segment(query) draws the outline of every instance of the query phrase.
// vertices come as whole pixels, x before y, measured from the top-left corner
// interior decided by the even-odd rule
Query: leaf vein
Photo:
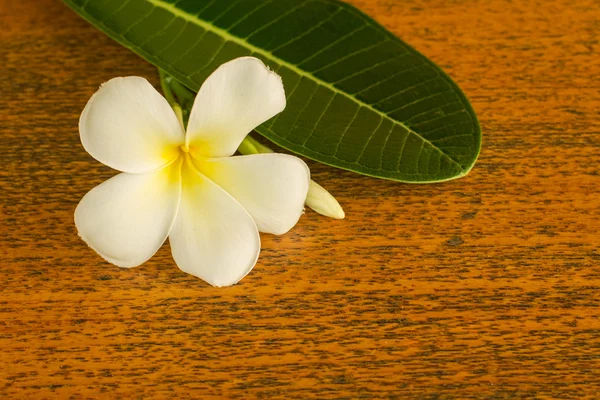
[[[303,60],[298,62],[298,67],[301,68],[301,65],[306,63],[306,62],[311,60],[316,57],[323,52],[336,45],[340,42],[344,40],[365,28],[366,26],[367,25],[363,25],[363,26],[344,35],[330,43],[326,46],[322,48],[314,53],[309,57]]]
[[[335,149],[332,154],[337,154],[338,149],[344,138],[344,137],[352,125],[359,113],[362,107],[358,106],[356,111],[353,117],[345,128],[341,135],[339,140],[336,145]]]
[[[175,21],[177,20],[177,17],[173,16],[173,18],[167,23],[163,26],[163,28],[157,31],[153,34],[148,37],[142,42],[140,43],[138,47],[142,48],[144,46],[151,40],[162,33],[167,30],[170,25]]]
[[[380,85],[385,83],[390,80],[400,75],[417,69],[425,64],[423,63],[404,70],[400,70],[395,73],[390,75],[384,79],[377,82],[365,88],[360,90],[360,91],[352,94],[355,96],[357,96],[366,91]],[[394,95],[396,94],[398,93],[394,93]]]
[[[135,27],[137,26],[149,17],[155,9],[154,5],[153,7],[151,7],[149,12],[142,16],[134,23],[128,26],[126,30],[121,33],[122,36],[124,36],[129,32]]]
[[[332,97],[330,99],[328,103],[321,113],[311,132],[307,138],[306,138],[302,144],[302,146],[304,146],[312,136],[317,129],[317,128],[323,117],[326,113],[334,99],[337,95],[337,93],[334,93]]]
[[[418,84],[412,85],[390,95],[384,98],[377,101],[378,102],[373,105],[377,107],[382,103],[388,101],[394,97],[405,93],[429,82],[437,80],[441,76],[437,75],[435,77],[419,82]]]
[[[188,47],[186,51],[181,54],[178,58],[174,60],[170,63],[174,65],[187,56],[204,37],[208,32],[209,31],[205,30],[204,31],[191,46]]]
[[[389,131],[388,132],[385,139],[378,158],[379,158],[379,164],[378,169],[382,169],[383,165],[383,155],[385,151],[386,147],[387,144],[394,128],[396,127],[394,126],[396,125],[392,124]]]
[[[329,16],[302,33],[302,34],[297,36],[269,51],[273,54],[284,47],[285,47],[306,36],[327,22],[329,22],[335,15],[339,13],[341,9],[338,9],[333,13],[329,15]]]
[[[423,153],[425,142],[422,141],[418,152],[416,163],[416,167],[417,173],[420,173],[420,160]]]
[[[410,124],[407,120],[407,124],[413,127],[439,120],[439,119],[446,118],[450,116],[457,115],[465,112],[464,108],[450,113],[445,113],[436,117],[432,118],[413,124]],[[445,105],[456,104],[461,104],[461,103],[457,101],[457,102],[448,103]],[[434,110],[429,110],[430,113]],[[419,114],[423,116],[424,113]],[[415,118],[410,118],[413,119]]]
[[[258,11],[262,9],[273,2],[273,0],[263,0],[263,1],[259,6],[255,8],[250,12],[245,15],[241,19],[237,20],[234,24],[226,28],[229,30],[231,30],[238,26],[239,24],[247,19]]]
[[[315,87],[311,94],[307,100],[304,106],[297,114],[293,124],[291,125],[292,127],[286,134],[285,138],[293,131],[293,127],[297,126],[296,125],[298,120],[302,114],[306,109],[314,97],[319,87],[319,85],[315,84]],[[301,77],[302,80],[305,77]]]
[[[399,153],[399,155],[395,170],[398,171],[400,170],[400,166],[403,156],[404,149],[406,148],[406,143],[408,140],[409,135],[410,137],[410,131],[408,131],[404,138],[401,149]]]
[[[187,20],[181,27],[181,29],[173,39],[168,43],[166,47],[156,54],[156,57],[159,58],[167,51],[168,51],[181,35],[184,31],[188,23]]]
[[[404,104],[401,106],[391,110],[387,111],[388,114],[392,114],[399,111],[406,109],[406,108],[421,102],[425,101],[430,100],[435,97],[438,96],[448,93],[455,93],[451,90],[447,90],[445,91],[433,93],[425,97],[422,97],[411,102]],[[409,130],[413,131],[412,129]]]
[[[275,23],[292,14],[305,5],[305,3],[300,3],[293,7],[291,8],[268,23],[262,26],[258,29],[253,32],[248,36],[243,39],[249,43],[252,37],[269,27],[275,24]]]
[[[389,41],[389,38],[385,38],[385,39],[379,42],[373,44],[369,46],[365,47],[360,50],[356,52],[347,54],[343,57],[339,58],[334,61],[322,66],[316,70],[312,71],[311,74],[317,79],[318,79],[315,74],[325,69],[330,68],[358,54],[366,52],[380,45]],[[334,87],[330,82],[326,84]],[[351,97],[346,94],[344,92],[345,97]],[[345,76],[342,80],[347,78]]]
[[[361,152],[358,157],[357,161],[361,159],[368,146],[372,139],[376,134],[382,125],[382,124],[384,120],[380,115],[380,120],[377,126],[373,131],[367,140],[367,141],[363,147],[362,146]]]
[[[470,134],[454,134],[456,135],[447,136],[437,139],[431,140],[431,142],[436,143],[442,142],[447,140],[454,139],[458,137],[467,137],[471,138],[473,136]]]

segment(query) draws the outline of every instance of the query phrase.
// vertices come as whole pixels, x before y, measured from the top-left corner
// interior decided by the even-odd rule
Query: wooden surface
[[[1,229],[0,278],[0,398],[38,399],[87,398],[391,398],[597,398],[600,385],[600,253],[599,249],[600,207],[600,3],[594,0],[357,0],[352,2],[446,69],[471,99],[484,131],[483,149],[478,164],[466,178],[441,184],[411,185],[373,179],[310,163],[315,179],[337,196],[347,212],[345,221],[332,221],[308,211],[294,230],[282,237],[264,236],[260,261],[250,275],[233,288],[215,289],[178,270],[166,245],[146,265],[126,271],[105,263],[77,237],[72,214],[83,194],[115,173],[92,159],[80,145],[77,128],[79,113],[99,84],[115,76],[140,75],[158,83],[154,68],[86,23],[57,0],[0,0],[0,131],[2,166],[0,170]]]

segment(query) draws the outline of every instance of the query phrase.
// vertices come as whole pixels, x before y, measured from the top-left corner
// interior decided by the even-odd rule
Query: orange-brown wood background
[[[316,180],[335,194],[346,211],[347,219],[337,222],[308,211],[294,230],[282,237],[263,235],[263,249],[257,266],[239,285],[218,290],[177,269],[166,244],[149,263],[126,271],[105,263],[77,237],[72,214],[83,194],[115,173],[92,159],[80,145],[77,126],[80,111],[99,84],[115,76],[142,75],[157,85],[156,69],[93,28],[57,0],[0,0],[0,198],[1,202],[0,263],[0,398],[40,399],[69,398],[389,398],[597,398],[600,385],[600,221],[600,3],[595,0],[354,0],[354,4],[446,69],[471,100],[483,126],[483,147],[478,164],[465,179],[430,185],[410,185],[369,178],[309,162]]]

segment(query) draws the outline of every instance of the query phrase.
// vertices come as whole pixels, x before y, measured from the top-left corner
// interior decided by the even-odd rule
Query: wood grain
[[[125,271],[104,262],[78,238],[73,223],[73,210],[86,192],[115,173],[89,157],[80,144],[76,127],[80,111],[99,84],[115,76],[142,75],[157,84],[155,69],[93,28],[57,0],[0,0],[0,138],[2,144],[0,262],[0,397],[37,399],[266,398],[421,398],[425,399],[468,398],[596,398],[600,382],[600,252],[599,248],[600,208],[600,3],[594,0],[411,0],[357,0],[352,2],[446,69],[471,99],[484,129],[484,145],[479,162],[467,178],[436,185],[409,185],[368,178],[310,163],[315,179],[337,196],[347,212],[345,221],[332,221],[308,211],[294,230],[282,237],[264,235],[262,255],[255,270],[237,286],[217,290],[178,270],[166,245],[144,266]]]

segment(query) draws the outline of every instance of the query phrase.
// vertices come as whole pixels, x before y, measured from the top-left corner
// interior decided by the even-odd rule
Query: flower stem
[[[171,106],[172,106],[177,103],[174,96],[172,91],[168,82],[168,80],[172,78],[165,73],[162,69],[158,69],[159,73],[161,87],[164,95],[167,100]]]
[[[243,150],[238,149],[239,152],[243,154],[251,154],[268,153],[273,153],[274,151],[261,143],[255,139],[248,135],[247,135],[243,141],[241,145],[247,146],[250,152],[244,153]]]
[[[240,153],[244,155],[259,154],[260,152],[256,147],[253,142],[254,140],[249,137],[249,136],[245,136],[247,137],[242,141],[237,150]]]
[[[172,105],[173,111],[174,111],[181,126],[184,131],[185,129],[184,121],[183,119],[183,115],[181,107],[177,103],[173,103]]]

